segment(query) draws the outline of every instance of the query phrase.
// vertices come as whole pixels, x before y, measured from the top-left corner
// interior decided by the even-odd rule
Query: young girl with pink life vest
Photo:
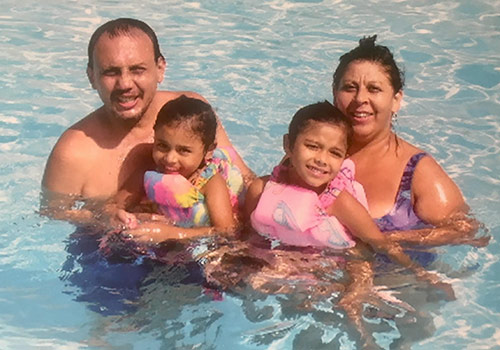
[[[283,141],[286,154],[285,160],[273,170],[271,175],[261,177],[253,181],[247,192],[245,202],[245,212],[253,228],[260,234],[285,245],[323,247],[327,247],[341,250],[354,247],[358,241],[366,243],[377,251],[388,255],[391,259],[412,270],[421,278],[433,284],[440,283],[437,276],[428,272],[409,258],[398,244],[390,241],[381,232],[369,214],[366,198],[363,188],[355,179],[354,163],[346,157],[352,133],[351,121],[329,102],[325,101],[301,108],[293,117]]]

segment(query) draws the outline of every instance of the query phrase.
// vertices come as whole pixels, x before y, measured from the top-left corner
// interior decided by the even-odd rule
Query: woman
[[[392,129],[392,122],[397,116],[403,96],[404,75],[397,65],[388,47],[375,44],[376,36],[359,40],[359,46],[340,57],[340,62],[333,76],[333,88],[334,104],[346,115],[352,119],[354,127],[354,139],[349,151],[350,157],[356,165],[356,179],[364,186],[371,214],[382,231],[391,231],[391,238],[398,241],[426,245],[461,244],[486,245],[489,239],[485,237],[473,239],[478,227],[475,221],[466,216],[468,208],[459,188],[430,155],[400,138]]]

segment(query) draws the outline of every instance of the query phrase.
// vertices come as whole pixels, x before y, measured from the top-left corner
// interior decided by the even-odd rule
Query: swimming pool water
[[[91,254],[94,242],[69,237],[75,230],[70,224],[48,220],[37,215],[41,175],[48,155],[58,136],[70,125],[101,104],[85,77],[86,49],[90,35],[98,25],[114,17],[133,17],[146,20],[156,31],[168,65],[162,89],[193,90],[205,96],[216,109],[234,143],[253,170],[263,175],[282,157],[281,137],[291,116],[302,105],[331,98],[331,76],[339,56],[356,45],[358,38],[378,33],[380,43],[389,46],[406,69],[407,83],[403,107],[399,114],[397,130],[403,137],[430,152],[458,183],[478,219],[483,222],[493,237],[488,247],[479,249],[465,246],[439,248],[439,264],[435,268],[454,285],[457,301],[432,300],[431,292],[404,285],[399,276],[385,276],[381,283],[393,279],[398,290],[419,307],[415,315],[410,313],[391,319],[369,319],[365,320],[381,348],[444,349],[500,349],[500,250],[497,238],[500,232],[500,59],[500,3],[494,0],[466,1],[341,1],[250,1],[150,1],[125,3],[116,1],[3,1],[0,17],[0,331],[0,349],[355,349],[354,339],[342,313],[332,308],[331,300],[326,300],[312,311],[298,308],[300,296],[266,296],[254,293],[212,295],[200,286],[198,270],[175,266],[112,264]]]

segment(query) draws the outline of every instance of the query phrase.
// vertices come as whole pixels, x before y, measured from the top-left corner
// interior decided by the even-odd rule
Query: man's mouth
[[[117,96],[115,99],[116,103],[117,102],[121,109],[126,110],[133,109],[137,104],[138,100],[137,96]]]

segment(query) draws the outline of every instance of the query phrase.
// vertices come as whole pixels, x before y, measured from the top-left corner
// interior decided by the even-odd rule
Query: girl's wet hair
[[[359,40],[359,45],[339,58],[339,63],[333,75],[333,89],[335,90],[339,88],[340,81],[344,75],[347,68],[352,61],[367,61],[379,63],[385,70],[389,76],[390,81],[394,91],[396,93],[403,89],[404,83],[404,71],[398,67],[390,50],[385,46],[375,44],[377,34],[369,37],[364,37]]]
[[[346,136],[347,146],[350,146],[353,133],[352,121],[348,118],[336,107],[326,100],[324,101],[308,105],[298,110],[293,117],[288,129],[288,138],[290,146],[293,146],[299,134],[305,130],[311,121],[329,123],[342,128],[345,130]]]
[[[182,123],[187,123],[195,135],[199,136],[206,150],[215,143],[217,124],[217,119],[215,113],[210,105],[198,99],[181,95],[181,96],[168,102],[160,109],[154,127],[155,130],[162,126],[176,126]]]
[[[155,63],[160,58],[165,59],[161,53],[157,37],[153,29],[149,25],[142,21],[131,18],[117,18],[119,19],[112,20],[105,23],[96,29],[91,38],[88,45],[88,67],[93,68],[93,55],[96,43],[101,36],[106,33],[112,38],[117,36],[130,34],[133,29],[139,30],[146,34],[150,39],[152,43],[155,57]]]

